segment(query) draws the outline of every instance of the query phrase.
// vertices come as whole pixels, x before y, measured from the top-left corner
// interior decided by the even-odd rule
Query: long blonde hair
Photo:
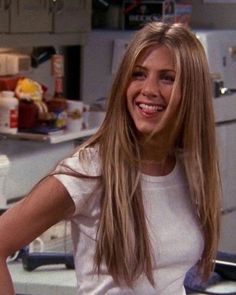
[[[168,47],[173,54],[176,66],[176,77],[175,84],[180,85],[182,97],[177,119],[172,135],[178,135],[174,147],[182,152],[188,182],[193,205],[198,213],[205,243],[200,265],[204,277],[208,276],[212,268],[212,263],[217,247],[219,232],[219,204],[220,184],[214,122],[210,77],[205,54],[202,46],[194,34],[188,29],[179,24],[168,25],[163,23],[154,22],[148,24],[135,34],[127,49],[114,81],[108,101],[106,116],[104,121],[98,132],[85,143],[81,148],[99,144],[102,167],[102,178],[103,193],[101,201],[101,215],[98,229],[95,262],[99,273],[101,264],[105,262],[109,272],[117,283],[132,286],[134,281],[143,273],[147,276],[148,280],[154,285],[152,270],[152,254],[151,247],[142,197],[139,176],[140,150],[133,123],[128,112],[126,102],[126,91],[131,79],[133,69],[137,59],[144,50],[154,45],[163,45]]]

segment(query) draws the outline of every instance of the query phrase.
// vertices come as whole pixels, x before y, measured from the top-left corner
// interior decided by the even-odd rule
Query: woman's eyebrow
[[[168,72],[166,71],[176,73],[176,70],[173,68],[165,68],[158,70],[161,72]],[[144,70],[148,68],[142,65],[137,64],[134,66],[134,70],[138,70],[136,69]]]
[[[172,69],[161,69],[160,72],[166,73],[167,72],[171,73],[176,74],[176,70]]]
[[[145,69],[147,68],[141,65],[138,65],[138,64],[134,66],[134,70],[141,69],[139,70]]]

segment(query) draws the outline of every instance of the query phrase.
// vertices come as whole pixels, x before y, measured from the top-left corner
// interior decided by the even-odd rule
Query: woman
[[[0,247],[1,261],[0,294],[13,294],[13,289],[5,261],[8,255],[34,239],[50,226],[65,218],[71,218],[75,261],[78,284],[78,294],[169,294],[180,295],[185,294],[183,283],[186,272],[195,264],[199,265],[203,278],[207,278],[212,268],[212,261],[216,252],[219,232],[219,178],[210,79],[206,59],[203,48],[193,33],[179,24],[171,25],[153,22],[148,24],[136,33],[129,45],[114,81],[108,103],[106,117],[99,131],[79,148],[76,153],[61,162],[51,174],[39,183],[25,199],[1,217],[0,230],[2,241]]]

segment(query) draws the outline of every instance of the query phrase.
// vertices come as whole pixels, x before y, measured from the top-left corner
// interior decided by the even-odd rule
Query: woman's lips
[[[155,104],[147,103],[149,104],[141,102],[136,104],[138,107],[142,112],[143,113],[147,115],[155,115],[156,113],[164,111],[166,108],[166,106],[162,104]]]

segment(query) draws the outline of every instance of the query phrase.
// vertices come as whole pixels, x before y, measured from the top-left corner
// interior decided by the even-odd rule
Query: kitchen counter
[[[215,293],[220,295],[221,294],[227,294],[227,292],[231,294],[236,294],[236,282],[230,281],[223,281],[215,285],[208,288],[207,287],[207,291],[211,292],[215,292]],[[200,295],[203,293],[191,293],[191,295]]]
[[[31,272],[24,270],[21,263],[17,262],[9,263],[9,269],[11,273],[13,280],[16,293],[35,295],[75,295],[76,291],[76,282],[75,271],[67,269],[62,265],[55,265],[43,266],[38,268]],[[220,292],[235,292],[236,295],[236,282],[227,281],[223,281],[214,286],[207,289],[208,291],[217,292],[220,294]],[[197,295],[200,293],[192,293],[192,295]]]
[[[76,278],[74,270],[66,269],[66,267],[62,265],[52,265],[42,266],[38,268],[31,272],[24,270],[22,264],[18,262],[9,263],[9,269],[13,280],[16,293],[24,294],[39,295],[76,295]]]

